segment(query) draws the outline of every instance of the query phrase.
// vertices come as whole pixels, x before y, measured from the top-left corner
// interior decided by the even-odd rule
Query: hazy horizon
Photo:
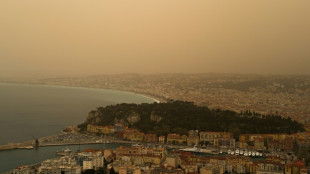
[[[29,1],[1,0],[0,5],[0,77],[34,77],[65,76],[104,74],[141,73],[224,73],[259,74],[310,74],[310,33],[310,1],[306,0],[294,1],[289,0],[257,1],[238,0],[234,1],[196,1],[174,0],[145,1],[141,0],[121,1],[83,1],[79,0],[51,1],[27,0]]]

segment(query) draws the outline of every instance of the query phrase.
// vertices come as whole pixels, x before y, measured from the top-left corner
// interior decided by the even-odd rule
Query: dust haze
[[[11,0],[0,0],[0,76],[11,77],[36,76],[71,75],[109,74],[120,73],[197,73],[214,72],[218,73],[299,74],[310,74],[310,33],[310,0],[304,0],[269,0],[251,1],[245,0],[227,1],[209,0],[211,1],[159,0],[154,1],[136,0],[105,1],[97,0],[90,1],[74,0],[61,1],[57,0],[29,0],[25,1]]]

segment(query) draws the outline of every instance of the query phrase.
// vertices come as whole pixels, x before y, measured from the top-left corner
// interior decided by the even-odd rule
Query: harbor
[[[6,168],[0,170],[0,173],[11,170],[19,166],[36,164],[48,159],[54,158],[65,155],[88,149],[115,149],[121,146],[133,147],[166,148],[169,154],[175,151],[180,151],[193,153],[198,156],[211,157],[248,157],[252,160],[264,160],[268,156],[277,156],[283,158],[292,158],[287,154],[280,152],[265,152],[260,154],[247,149],[231,149],[225,148],[205,147],[201,147],[181,145],[154,143],[147,143],[139,142],[117,139],[113,137],[105,136],[97,136],[93,134],[69,133],[62,133],[62,134],[44,137],[30,141],[3,146],[1,146],[2,150],[0,153],[0,160],[4,162]],[[5,160],[7,159],[20,159],[18,160]],[[37,140],[40,143],[36,146]],[[252,155],[249,155],[250,151]],[[27,156],[27,158],[23,157]]]

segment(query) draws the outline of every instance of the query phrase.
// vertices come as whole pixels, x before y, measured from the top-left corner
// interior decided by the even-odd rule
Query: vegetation
[[[89,116],[85,123],[78,126],[81,128],[85,128],[89,123],[97,125],[112,125],[116,123],[121,123],[130,127],[138,129],[145,133],[154,133],[158,135],[166,135],[169,133],[187,134],[188,130],[211,131],[225,131],[232,132],[237,140],[240,134],[249,133],[287,133],[289,134],[304,131],[303,125],[289,118],[284,118],[277,115],[263,115],[258,113],[247,111],[237,113],[233,111],[216,109],[217,110],[211,110],[207,107],[203,106],[198,106],[191,102],[177,101],[171,101],[167,103],[139,104],[120,104],[97,108],[97,110],[91,111]],[[134,123],[130,119],[133,115],[136,119]]]

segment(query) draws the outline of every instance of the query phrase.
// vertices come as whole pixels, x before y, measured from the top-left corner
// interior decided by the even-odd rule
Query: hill
[[[304,131],[303,125],[289,118],[284,118],[277,115],[262,115],[258,113],[252,113],[248,111],[240,113],[228,110],[211,110],[207,107],[203,106],[198,106],[191,102],[177,101],[172,101],[167,103],[139,104],[123,104],[111,105],[104,107],[100,107],[90,112],[85,122],[78,126],[84,130],[87,124],[102,125],[113,125],[116,123],[120,123],[129,127],[138,129],[145,133],[154,133],[158,135],[166,135],[169,133],[187,134],[188,130],[211,131],[225,131],[232,132],[237,140],[240,133],[250,133],[295,133],[299,131]]]

